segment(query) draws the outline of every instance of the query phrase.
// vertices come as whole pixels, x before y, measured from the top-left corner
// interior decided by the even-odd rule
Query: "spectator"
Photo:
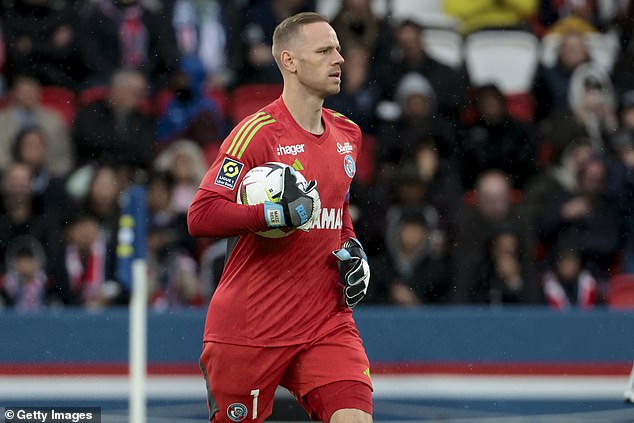
[[[70,202],[65,186],[65,178],[56,175],[51,171],[47,160],[49,143],[44,132],[39,127],[30,127],[21,131],[13,142],[11,155],[14,162],[27,164],[30,168],[32,175],[32,189],[34,213],[41,216],[54,226],[59,226],[62,222],[62,218],[68,214]]]
[[[529,262],[530,258],[523,249],[521,237],[515,230],[503,227],[496,230],[488,241],[485,254],[479,265],[476,273],[472,275],[473,283],[469,290],[469,303],[493,305],[531,303],[536,302],[535,288],[537,286],[533,268]]]
[[[337,95],[329,97],[325,100],[324,105],[343,114],[356,123],[364,133],[376,133],[375,122],[375,111],[380,93],[379,89],[375,82],[370,80],[370,57],[366,48],[360,45],[349,45],[346,51],[346,58],[342,66],[343,79],[341,90]]]
[[[202,62],[206,75],[211,79],[213,85],[225,85],[227,77],[227,52],[226,48],[227,38],[225,24],[222,18],[226,8],[225,2],[216,0],[171,0],[172,23],[175,33],[177,46],[182,58],[196,58]]]
[[[462,196],[462,187],[459,175],[452,160],[441,156],[439,152],[438,143],[434,137],[421,134],[416,145],[412,151],[413,159],[415,163],[418,175],[426,188],[426,200],[437,209],[439,214],[440,224],[446,232],[447,237],[451,237],[454,231],[456,216],[461,204]]]
[[[14,0],[11,7],[7,7],[3,22],[4,36],[6,41],[7,53],[7,73],[10,78],[19,75],[30,75],[38,80],[44,85],[62,86],[71,89],[76,89],[79,81],[83,78],[84,68],[77,51],[76,45],[77,39],[77,26],[76,17],[66,1],[42,0]]]
[[[5,170],[2,176],[0,187],[0,257],[5,257],[6,252],[9,242],[20,235],[30,235],[44,247],[47,254],[49,254],[51,245],[48,239],[56,239],[56,228],[47,224],[42,217],[35,214],[33,208],[33,198],[31,185],[32,181],[32,174],[29,166],[22,163],[12,163]],[[0,275],[6,270],[4,260],[0,260]]]
[[[438,98],[428,80],[418,73],[413,72],[405,75],[399,82],[395,97],[401,108],[401,117],[395,121],[385,121],[381,122],[378,135],[379,147],[379,162],[389,167],[399,163],[411,154],[420,137],[431,136],[436,138],[438,144],[438,151],[445,157],[452,155],[456,149],[454,145],[455,141],[455,131],[449,122],[437,114]]]
[[[584,35],[577,33],[562,34],[560,45],[558,49],[557,60],[555,64],[549,67],[540,67],[533,90],[537,107],[536,114],[536,120],[540,120],[548,116],[551,111],[564,107],[568,104],[570,80],[573,73],[580,65],[591,61],[588,45]]]
[[[538,19],[539,23],[545,28],[548,33],[555,33],[578,32],[584,33],[589,32],[596,32],[598,28],[601,28],[601,23],[599,17],[599,9],[598,2],[593,0],[540,0]]]
[[[462,32],[466,35],[476,31],[490,29],[527,28],[529,20],[534,16],[537,11],[537,0],[489,0],[474,2],[467,2],[459,0],[444,0],[444,9],[447,14],[454,16],[460,20]]]
[[[453,268],[460,270],[455,273],[455,289],[453,301],[460,303],[467,303],[471,295],[472,280],[487,251],[487,246],[493,235],[501,226],[520,234],[519,239],[524,240],[525,228],[521,219],[518,219],[518,207],[512,203],[510,178],[504,172],[492,169],[479,175],[475,185],[475,194],[476,202],[474,206],[464,204],[457,214],[456,231],[451,252],[453,263]],[[525,252],[523,244],[519,249]]]
[[[162,232],[169,232],[171,247],[181,249],[183,254],[186,252],[193,257],[199,253],[197,241],[189,235],[187,228],[186,215],[179,213],[173,208],[172,199],[172,194],[174,187],[174,177],[167,171],[162,172],[156,172],[151,175],[147,186],[148,222],[156,228],[158,233],[157,238],[163,237]]]
[[[618,121],[615,111],[615,99],[611,82],[607,74],[595,65],[585,64],[578,67],[573,74],[570,81],[568,107],[554,111],[541,127],[543,138],[552,145],[555,158],[563,151],[571,140],[582,138],[588,138],[591,142],[594,151],[599,154],[605,152],[609,144],[609,140],[618,127]]]
[[[438,96],[438,112],[453,121],[457,120],[459,112],[463,108],[467,77],[464,71],[459,73],[449,67],[440,63],[426,54],[423,42],[423,26],[411,20],[403,20],[395,30],[395,43],[389,59],[380,64],[381,68],[377,79],[383,86],[383,97],[390,99],[394,98],[399,81],[409,72],[416,72],[424,76],[429,82],[434,92],[443,94]]]
[[[632,38],[634,35],[634,2],[628,0],[624,2],[618,2],[618,5],[613,9],[614,13],[612,16],[614,25],[612,29],[615,29],[620,43],[620,50],[623,52],[629,51]]]
[[[201,306],[205,300],[196,262],[187,251],[181,247],[178,233],[174,231],[169,221],[154,220],[150,221],[147,238],[148,250],[148,283],[150,307],[159,311],[190,306]]]
[[[94,214],[78,210],[69,217],[65,230],[64,243],[57,256],[53,273],[59,291],[65,304],[75,306],[83,306],[91,308],[99,308],[114,303],[121,294],[121,286],[111,278],[108,269],[111,265],[109,261],[107,243],[98,219]]]
[[[630,90],[624,93],[623,93],[620,99],[618,114],[619,126],[622,130],[629,131],[634,130],[634,90]]]
[[[174,32],[163,11],[160,2],[154,2],[149,6],[139,0],[98,0],[87,5],[81,15],[80,24],[79,51],[88,71],[86,84],[90,86],[106,84],[119,68],[137,69],[145,76],[154,92],[167,84],[168,76],[176,67],[179,57]]]
[[[354,46],[361,46],[372,59],[369,64],[371,77],[375,82],[376,65],[389,59],[389,52],[394,40],[392,29],[386,19],[381,19],[373,12],[370,0],[343,0],[331,23],[337,34],[342,48],[346,53],[346,62],[350,57],[349,47]],[[345,71],[343,75],[349,75]]]
[[[410,208],[393,207],[388,214],[388,226],[386,236],[386,261],[374,267],[379,269],[379,288],[383,284],[390,302],[400,305],[410,306],[414,305],[447,302],[450,290],[451,274],[448,258],[444,249],[438,245],[438,229],[434,228],[439,222],[427,223],[430,216],[432,221],[437,219],[430,208]]]
[[[306,12],[314,10],[307,0],[262,0],[251,4],[244,13],[242,38],[243,42],[243,56],[242,63],[243,67],[239,72],[237,84],[257,83],[282,83],[281,77],[271,53],[271,43],[273,32],[277,24],[287,17],[300,12]]]
[[[68,132],[61,117],[51,110],[43,106],[40,101],[40,83],[32,77],[15,75],[13,79],[11,96],[12,100],[5,110],[0,111],[0,154],[0,171],[9,165],[11,145],[16,136],[23,130],[35,126],[41,128],[49,143],[48,148],[47,163],[52,172],[60,176],[65,174],[72,169],[74,159]]]
[[[619,39],[621,42],[621,48],[612,72],[612,76],[614,83],[617,92],[622,92],[634,90],[634,43],[631,42],[632,36],[634,36],[634,2],[630,2],[629,7],[629,13],[624,20],[627,24],[623,30],[628,31],[620,35]]]
[[[612,140],[612,147],[614,151],[614,159],[607,164],[609,182],[608,183],[609,194],[618,201],[620,208],[624,223],[623,234],[624,243],[623,250],[623,273],[634,274],[634,128],[620,130]]]
[[[545,205],[538,219],[538,234],[541,242],[545,245],[573,245],[590,271],[601,281],[606,280],[612,267],[615,263],[616,255],[621,247],[622,229],[622,218],[616,201],[605,197],[606,168],[602,161],[593,157],[579,170],[578,177],[579,192],[573,193],[560,193],[553,196]]]
[[[51,285],[45,270],[46,256],[41,245],[32,237],[26,235],[18,237],[12,241],[7,250],[5,260],[7,264],[7,273],[0,276],[0,307],[10,307],[23,312],[29,312],[40,311],[46,307],[51,293]]]
[[[527,130],[524,126],[508,115],[504,96],[496,85],[486,85],[478,88],[477,99],[477,108],[478,116],[476,121],[464,129],[461,144],[462,178],[463,186],[467,189],[472,189],[479,174],[489,169],[500,169],[510,176],[514,188],[522,188],[536,171],[535,161],[536,155],[536,147]]]
[[[194,142],[187,140],[181,140],[174,143],[166,150],[158,156],[155,162],[155,167],[157,171],[169,173],[173,183],[171,194],[171,208],[175,213],[186,214],[193,198],[199,186],[199,182],[206,172],[207,166],[201,149]]]
[[[593,154],[590,141],[582,138],[570,142],[557,160],[535,176],[523,190],[523,200],[521,206],[521,214],[527,227],[526,238],[528,245],[528,251],[534,254],[534,259],[538,262],[542,262],[545,246],[539,244],[537,236],[537,222],[544,205],[556,198],[563,195],[573,195],[578,192],[578,172],[591,158]]]
[[[568,309],[572,307],[587,309],[594,307],[598,296],[598,285],[596,280],[591,271],[584,267],[581,255],[575,249],[559,247],[555,255],[552,267],[543,275],[543,288],[545,297],[551,308],[562,310]]]
[[[206,94],[205,82],[206,76],[201,62],[195,57],[188,57],[182,59],[178,70],[173,73],[171,77],[170,88],[173,96],[167,105],[166,109],[159,118],[157,125],[157,136],[164,146],[178,138],[187,138],[197,142],[202,147],[214,142],[219,142],[223,135],[223,117],[218,107]]]
[[[108,261],[114,262],[115,253],[121,210],[119,203],[119,199],[123,190],[122,184],[118,173],[116,167],[105,165],[96,168],[89,186],[88,192],[81,205],[80,208],[96,217],[99,224],[100,230],[107,244]],[[112,265],[108,270],[108,273],[111,278],[114,273]]]
[[[97,164],[114,163],[125,166],[133,170],[148,170],[154,157],[154,120],[140,111],[140,107],[147,94],[147,81],[140,72],[133,70],[119,70],[113,75],[108,94],[106,99],[94,102],[79,109],[76,118],[73,137],[79,165],[85,165],[95,161]]]

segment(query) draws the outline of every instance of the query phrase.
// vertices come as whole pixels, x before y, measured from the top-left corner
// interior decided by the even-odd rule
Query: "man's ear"
[[[289,72],[294,73],[296,72],[296,59],[291,51],[287,50],[282,50],[280,57],[281,66],[286,70]]]

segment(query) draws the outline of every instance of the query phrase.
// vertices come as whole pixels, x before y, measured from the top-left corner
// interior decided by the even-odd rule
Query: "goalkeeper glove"
[[[344,286],[344,296],[345,304],[352,309],[366,295],[370,278],[370,270],[366,254],[358,240],[354,238],[351,238],[344,243],[342,248],[332,252],[339,261],[339,268],[341,281]]]
[[[295,171],[289,167],[284,170],[281,199],[277,203],[269,202],[264,202],[264,210],[266,222],[269,228],[277,228],[284,227],[297,228],[307,224],[313,216],[320,203],[317,189],[317,182],[313,180],[306,184],[298,183]]]

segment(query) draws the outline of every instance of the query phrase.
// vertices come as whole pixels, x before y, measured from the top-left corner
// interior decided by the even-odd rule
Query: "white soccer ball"
[[[301,173],[290,166],[286,164],[278,162],[267,162],[265,164],[252,168],[244,177],[238,189],[237,198],[237,204],[253,205],[265,202],[279,202],[281,198],[283,189],[283,177],[286,168],[291,168],[295,174],[299,184],[307,185],[308,183]],[[267,231],[256,232],[258,235],[269,238],[281,238],[290,235],[296,229],[272,229]],[[312,227],[315,216],[318,216],[321,208],[318,194],[316,190],[311,193],[314,203],[314,210],[313,217],[305,224],[298,228],[307,231]]]

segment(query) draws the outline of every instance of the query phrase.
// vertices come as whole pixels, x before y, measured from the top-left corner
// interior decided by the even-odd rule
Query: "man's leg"
[[[333,414],[330,419],[330,423],[372,423],[373,419],[371,415],[363,411],[355,409],[340,409]]]
[[[200,360],[200,366],[205,378],[208,394],[208,403],[210,414],[210,421],[217,423],[254,423],[261,422],[271,414],[275,391],[297,347],[287,347],[267,348],[243,346],[210,342],[206,342]]]
[[[341,381],[328,384],[317,388],[313,390],[304,397],[306,403],[315,416],[325,423],[370,423],[373,421],[372,416],[372,392],[369,386],[361,382],[353,381]]]
[[[317,418],[326,423],[333,421],[350,421],[365,423],[372,421],[372,387],[370,376],[369,362],[356,327],[351,323],[336,328],[311,344],[306,346],[296,355],[283,379],[281,384],[291,391],[313,419]]]

